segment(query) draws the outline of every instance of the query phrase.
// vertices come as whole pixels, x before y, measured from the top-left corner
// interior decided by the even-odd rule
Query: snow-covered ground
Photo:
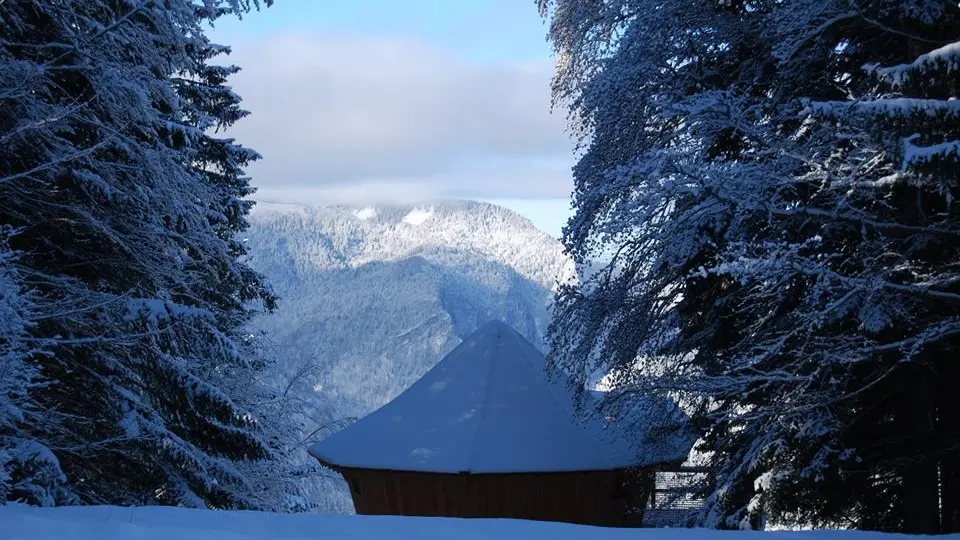
[[[477,520],[438,518],[286,514],[192,510],[166,507],[66,507],[46,509],[9,505],[0,507],[0,539],[7,540],[275,540],[315,539],[344,540],[506,540],[533,539],[566,540],[758,540],[758,535],[777,536],[776,540],[892,540],[909,536],[876,533],[823,531],[811,532],[769,532],[765,533],[684,529],[608,529],[564,524],[511,520]],[[955,534],[941,538],[957,540],[960,536]]]

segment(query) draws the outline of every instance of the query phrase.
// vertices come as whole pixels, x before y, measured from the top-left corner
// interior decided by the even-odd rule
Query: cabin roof
[[[459,345],[419,380],[387,404],[343,430],[314,445],[310,453],[328,465],[345,468],[382,469],[445,473],[499,473],[607,470],[626,468],[637,464],[636,452],[629,445],[613,443],[597,436],[596,430],[577,423],[568,394],[545,376],[543,354],[505,323],[494,321],[483,326]]]

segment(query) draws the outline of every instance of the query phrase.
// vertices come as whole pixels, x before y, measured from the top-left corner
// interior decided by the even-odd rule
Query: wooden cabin
[[[637,525],[628,508],[644,505],[653,485],[636,480],[650,477],[634,448],[612,443],[601,434],[577,422],[571,397],[545,376],[543,354],[510,327],[497,321],[481,327],[402,394],[376,411],[313,446],[309,452],[324,465],[341,473],[348,483],[357,513],[426,516],[516,518],[611,526]]]

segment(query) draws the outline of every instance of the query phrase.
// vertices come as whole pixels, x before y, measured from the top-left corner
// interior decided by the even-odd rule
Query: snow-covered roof
[[[314,445],[309,452],[323,462],[340,467],[448,473],[493,473],[624,469],[635,464],[635,455],[622,447],[606,444],[593,433],[576,422],[567,396],[545,377],[543,356],[536,348],[506,324],[496,321],[485,325],[465,340],[419,380],[392,401],[343,430]]]

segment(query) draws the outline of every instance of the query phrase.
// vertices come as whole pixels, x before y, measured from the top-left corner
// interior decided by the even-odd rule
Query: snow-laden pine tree
[[[590,141],[575,172],[577,213],[564,232],[568,247],[582,261],[601,255],[613,261],[583,286],[562,290],[553,331],[554,360],[583,370],[616,367],[618,383],[635,392],[683,396],[694,408],[719,480],[704,517],[714,525],[754,525],[761,506],[778,518],[811,523],[925,532],[955,528],[945,516],[955,483],[957,430],[949,386],[956,383],[957,313],[958,217],[956,203],[956,78],[950,54],[959,33],[957,7],[936,1],[878,2],[814,0],[791,2],[555,2],[550,30],[560,58],[555,90]],[[938,470],[947,496],[937,500]]]
[[[957,531],[957,460],[960,436],[955,393],[950,389],[960,381],[955,359],[960,351],[960,209],[956,201],[960,187],[957,164],[958,127],[956,42],[960,37],[960,7],[933,0],[868,2],[820,1],[779,5],[771,37],[784,81],[807,79],[800,87],[802,125],[787,134],[805,140],[808,170],[797,184],[812,194],[798,201],[798,216],[789,223],[790,230],[807,230],[814,242],[809,248],[759,254],[760,264],[772,264],[778,274],[807,281],[806,304],[791,326],[809,337],[797,343],[818,366],[813,381],[828,390],[823,406],[835,417],[836,433],[811,438],[797,455],[809,474],[773,479],[771,500],[784,511],[798,510],[801,519],[837,522],[845,519],[859,527],[931,533]],[[818,72],[826,74],[816,83],[809,74]],[[837,95],[820,89],[835,87]]]
[[[42,423],[52,423],[56,419],[48,417],[31,403],[29,394],[32,388],[40,382],[38,370],[29,357],[43,353],[30,345],[29,330],[34,321],[29,291],[25,290],[15,264],[16,253],[7,248],[7,241],[11,230],[0,230],[0,501],[26,499],[48,506],[73,502],[70,492],[64,489],[66,479],[55,456],[48,446],[32,436],[27,426]]]
[[[226,50],[209,42],[202,25],[221,16],[243,13],[258,5],[256,0],[67,0],[55,2],[27,0],[5,3],[0,11],[0,142],[0,224],[17,228],[9,244],[20,253],[13,265],[31,296],[33,318],[25,338],[34,352],[24,359],[43,382],[28,391],[28,405],[56,422],[22,422],[26,435],[51,449],[68,481],[70,491],[81,503],[170,504],[205,507],[264,507],[263,479],[273,454],[256,411],[246,408],[241,392],[252,391],[262,364],[244,343],[243,326],[257,307],[274,302],[259,276],[238,261],[244,250],[236,235],[246,227],[248,181],[241,171],[257,154],[214,133],[242,116],[238,98],[223,83],[234,69],[209,65],[210,58]],[[22,492],[28,502],[45,502]]]

